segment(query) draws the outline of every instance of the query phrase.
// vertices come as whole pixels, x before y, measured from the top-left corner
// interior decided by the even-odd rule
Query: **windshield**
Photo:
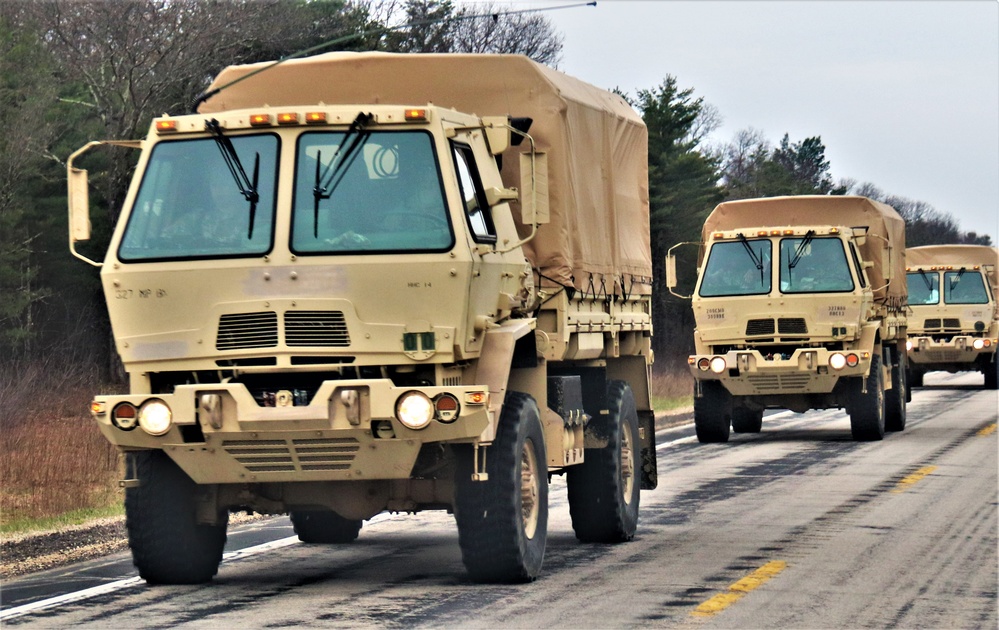
[[[703,297],[712,297],[768,294],[771,289],[771,275],[772,243],[768,240],[747,240],[734,242],[718,242],[711,247],[699,290],[699,295]]]
[[[807,235],[800,238],[790,238],[780,239],[780,290],[784,293],[846,292],[853,290],[854,286],[842,241],[837,238],[820,238]]]
[[[252,256],[266,254],[271,248],[274,217],[278,144],[278,138],[273,135],[232,136],[233,147],[243,163],[254,165],[259,155],[258,201],[251,235],[251,204],[244,196],[213,139],[182,140],[162,142],[154,147],[118,251],[118,258],[125,261],[166,260]]]
[[[939,274],[936,272],[916,271],[907,273],[907,280],[908,302],[909,306],[922,305],[930,305],[939,303]]]
[[[345,132],[313,132],[302,134],[298,141],[291,248],[295,253],[357,253],[446,251],[452,247],[454,239],[447,211],[439,168],[430,135],[419,131],[362,131],[344,140]]]
[[[962,271],[944,272],[944,303],[949,304],[988,304],[989,298],[981,274],[976,272],[968,272]]]

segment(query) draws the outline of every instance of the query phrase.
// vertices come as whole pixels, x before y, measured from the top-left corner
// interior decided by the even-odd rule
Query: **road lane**
[[[5,625],[64,626],[72,624],[128,626],[191,625],[267,627],[272,625],[490,627],[501,625],[566,627],[689,626],[878,627],[907,626],[996,627],[996,432],[981,432],[996,422],[996,394],[970,385],[976,375],[930,375],[913,397],[907,430],[878,443],[855,443],[850,438],[849,419],[840,411],[769,415],[760,434],[734,435],[729,444],[700,445],[685,426],[660,433],[660,489],[644,493],[639,533],[631,544],[611,546],[577,544],[572,533],[562,480],[553,480],[549,543],[542,578],[530,585],[488,586],[470,584],[463,574],[453,518],[440,512],[390,519],[367,525],[356,543],[342,548],[293,544],[278,550],[226,560],[214,584],[198,587],[147,587],[139,582],[102,595],[3,620]],[[773,562],[784,563],[782,570],[711,617],[694,616],[698,607]],[[288,537],[287,519],[269,519],[247,529],[259,540]],[[25,580],[3,585],[3,616],[13,610],[6,594]],[[924,470],[912,484],[899,483]],[[234,531],[233,540],[250,538]]]

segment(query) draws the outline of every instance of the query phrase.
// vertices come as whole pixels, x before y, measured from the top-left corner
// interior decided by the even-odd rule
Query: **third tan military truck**
[[[218,76],[195,113],[158,117],[138,146],[142,153],[108,250],[100,266],[117,349],[131,377],[128,394],[96,396],[91,411],[105,436],[127,454],[126,511],[129,542],[140,576],[153,583],[209,581],[219,567],[230,510],[289,514],[301,541],[345,544],[356,539],[364,521],[382,512],[452,511],[465,566],[476,581],[521,581],[537,577],[545,553],[549,475],[566,473],[572,526],[581,541],[622,542],[635,536],[641,488],[655,487],[654,421],[648,385],[652,335],[646,127],[624,99],[519,56],[332,53],[288,62],[228,67]],[[80,151],[69,164],[72,247],[89,237],[86,172],[76,167]]]
[[[904,430],[906,397],[905,380],[906,303],[904,221],[890,206],[858,196],[791,196],[726,202],[717,206],[703,225],[696,285],[691,299],[696,325],[694,336],[695,353],[687,359],[696,383],[694,406],[696,431],[700,442],[726,442],[731,430],[743,433],[760,432],[765,408],[779,408],[802,412],[812,409],[845,408],[850,414],[852,436],[857,440],[881,440],[886,432]],[[675,288],[675,258],[671,255],[667,263],[669,287]]]
[[[907,342],[910,386],[921,387],[926,372],[935,371],[959,372],[976,371],[983,373],[985,389],[998,388],[996,351],[999,344],[999,311],[997,305],[999,249],[978,245],[932,245],[907,249],[907,271],[910,313]]]

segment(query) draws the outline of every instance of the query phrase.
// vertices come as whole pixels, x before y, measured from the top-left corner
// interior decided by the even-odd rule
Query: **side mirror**
[[[507,116],[491,116],[482,118],[486,138],[490,153],[495,156],[503,153],[511,144],[511,134],[509,120]]]
[[[666,258],[666,285],[668,289],[675,289],[677,285],[676,256],[669,254]]]
[[[525,225],[538,225],[550,223],[548,167],[547,153],[533,151],[520,154],[521,193],[520,197],[521,215],[521,222]]]
[[[89,214],[89,192],[88,171],[71,167],[68,170],[68,192],[70,237],[73,242],[89,241],[91,237],[91,224]]]

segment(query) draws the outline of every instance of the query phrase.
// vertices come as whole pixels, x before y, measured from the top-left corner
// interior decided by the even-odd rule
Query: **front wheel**
[[[758,433],[761,431],[763,418],[763,410],[754,410],[743,407],[735,407],[732,412],[732,418],[731,422],[733,431],[737,433]]]
[[[352,542],[357,538],[363,522],[359,520],[347,519],[332,511],[326,510],[302,510],[290,512],[290,518],[295,532],[302,542],[316,544],[344,544]]]
[[[126,527],[134,564],[143,579],[152,584],[194,584],[208,582],[217,573],[226,540],[228,512],[220,513],[218,525],[199,524],[196,519],[196,505],[197,485],[163,451],[140,451],[128,455],[139,484],[126,490],[125,501]]]
[[[906,410],[907,392],[905,358],[903,354],[896,365],[892,366],[891,376],[892,389],[885,393],[885,430],[894,432],[905,430],[907,414]]]
[[[719,381],[701,381],[701,397],[694,397],[694,419],[697,438],[702,443],[723,443],[728,441],[730,433],[729,393]]]
[[[463,562],[472,579],[478,582],[504,583],[532,581],[540,573],[547,540],[548,500],[547,461],[543,431],[536,401],[527,394],[512,391],[507,393],[495,440],[485,453],[488,479],[484,481],[472,481],[474,469],[472,447],[461,449],[458,454],[455,484],[455,513]]]
[[[885,395],[880,355],[875,353],[871,360],[870,375],[865,379],[857,378],[852,395],[850,414],[852,437],[857,441],[875,441],[883,439],[885,430]],[[862,385],[866,379],[866,392],[863,391]]]
[[[984,389],[989,390],[994,390],[999,389],[999,362],[999,354],[992,361],[986,364],[983,371],[984,375]]]
[[[640,479],[636,476],[639,472],[637,456],[640,450],[638,438],[638,417],[633,393],[628,382],[616,380],[608,383],[607,394],[608,415],[597,421],[605,422],[599,431],[607,437],[607,444],[602,448],[586,449],[583,463],[569,468],[567,475],[567,489],[572,525],[577,538],[582,542],[616,543],[631,540],[637,529],[640,495]]]

